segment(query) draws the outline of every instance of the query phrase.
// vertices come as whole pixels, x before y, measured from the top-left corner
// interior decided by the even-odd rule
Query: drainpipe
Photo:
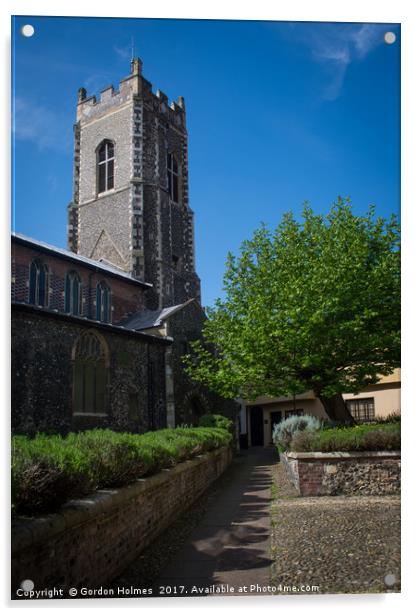
[[[91,282],[92,278],[93,277],[95,272],[89,274],[88,296],[88,318],[91,319],[92,319],[92,297],[91,293],[92,291],[92,286]]]
[[[153,377],[153,373],[151,361],[150,347],[150,343],[148,341],[147,346],[147,383],[148,405],[148,429],[153,430],[155,429],[154,414],[154,396]]]

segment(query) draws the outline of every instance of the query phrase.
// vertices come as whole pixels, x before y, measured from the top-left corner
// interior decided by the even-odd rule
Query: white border
[[[417,464],[415,453],[418,431],[416,401],[413,388],[415,375],[415,357],[418,338],[416,322],[417,286],[416,263],[417,210],[418,206],[414,188],[418,165],[417,154],[417,78],[418,40],[416,12],[413,1],[403,0],[339,0],[297,0],[292,2],[259,0],[255,2],[243,1],[238,3],[216,0],[206,3],[178,0],[161,0],[157,3],[121,0],[116,3],[76,0],[64,4],[51,1],[6,0],[2,3],[0,24],[3,59],[1,63],[3,88],[1,122],[4,135],[0,152],[3,158],[0,168],[3,194],[1,234],[3,251],[0,271],[5,285],[0,317],[4,330],[1,378],[4,392],[8,391],[9,358],[5,351],[9,343],[8,320],[9,244],[10,221],[6,204],[10,202],[10,131],[9,112],[10,90],[10,14],[38,15],[234,19],[256,19],[302,21],[400,22],[402,26],[402,195],[403,261],[403,396],[403,548],[402,593],[395,595],[340,595],[336,596],[227,599],[192,599],[168,601],[154,600],[116,600],[64,602],[7,603],[9,595],[9,561],[3,557],[1,576],[2,601],[9,609],[42,611],[56,608],[86,610],[129,608],[144,611],[161,608],[177,614],[189,609],[203,611],[233,608],[252,615],[255,609],[291,611],[293,615],[308,611],[314,615],[338,612],[339,616],[361,609],[370,613],[393,614],[393,610],[405,608],[414,598],[416,560],[413,551],[412,541],[416,534],[416,523],[411,514],[412,501],[416,499],[414,486]],[[8,442],[9,421],[5,420],[3,435],[2,477],[6,476],[9,465]],[[8,513],[2,517],[3,546],[9,542],[8,517]],[[5,417],[7,404],[3,403],[2,412]]]

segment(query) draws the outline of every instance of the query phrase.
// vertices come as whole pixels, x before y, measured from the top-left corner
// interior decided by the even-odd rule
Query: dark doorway
[[[281,423],[282,415],[281,411],[274,411],[276,412],[271,412],[270,419],[271,417],[271,439],[272,441],[273,432],[275,424]]]
[[[250,417],[251,439],[251,446],[264,446],[264,440],[263,411],[262,407],[255,406],[250,408]]]

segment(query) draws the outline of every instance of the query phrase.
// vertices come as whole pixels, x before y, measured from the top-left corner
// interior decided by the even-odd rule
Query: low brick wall
[[[380,495],[400,493],[400,472],[401,460],[400,451],[366,451],[364,452],[333,452],[329,453],[315,452],[288,452],[280,456],[286,468],[287,474],[301,496],[338,495]]]
[[[28,579],[34,581],[35,589],[56,588],[66,590],[72,587],[86,587],[93,588],[110,581],[118,575],[165,529],[189,506],[193,503],[214,480],[221,475],[232,460],[232,448],[225,447],[190,460],[119,489],[111,490],[100,490],[86,498],[69,502],[57,513],[35,518],[17,518],[12,525],[12,593],[16,592],[22,581]]]

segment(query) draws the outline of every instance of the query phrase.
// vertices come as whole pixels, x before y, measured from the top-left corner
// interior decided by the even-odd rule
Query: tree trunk
[[[327,414],[330,419],[339,423],[350,425],[354,425],[356,423],[349,411],[347,407],[341,394],[335,394],[334,396],[327,398],[320,395],[318,397],[321,402],[322,403]]]

